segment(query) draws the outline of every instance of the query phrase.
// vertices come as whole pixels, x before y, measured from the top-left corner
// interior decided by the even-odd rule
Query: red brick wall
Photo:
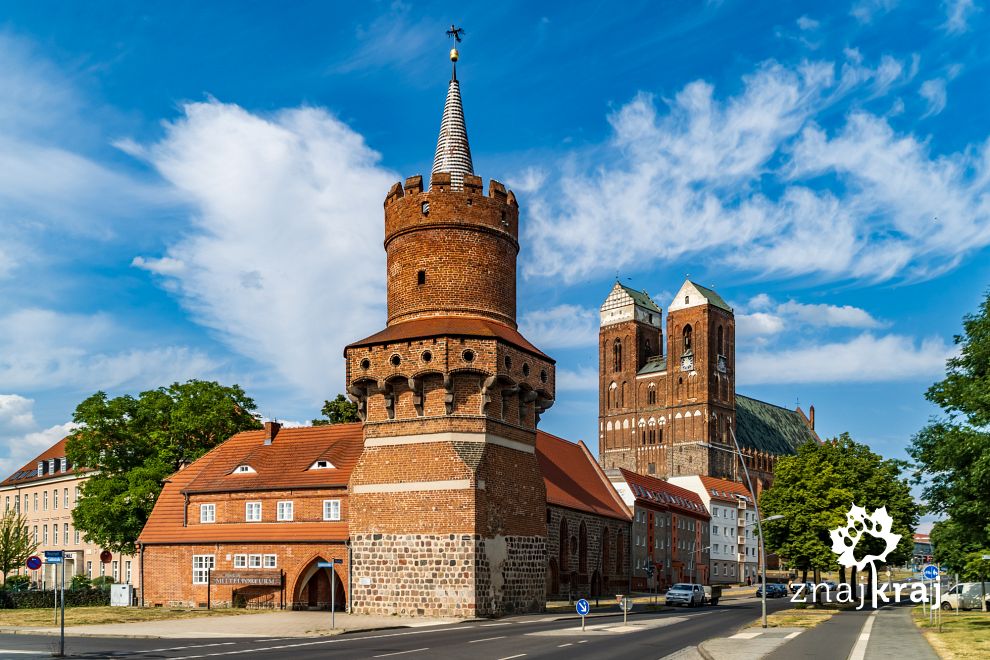
[[[246,523],[245,510],[245,502],[262,502],[262,523],[277,522],[277,501],[293,501],[293,522],[323,522],[323,500],[338,499],[341,503],[341,520],[347,520],[348,506],[348,492],[345,487],[334,489],[220,493],[201,493],[189,495],[187,525],[191,527],[203,524],[211,526],[222,525],[226,523]],[[200,504],[215,503],[216,523],[200,523]],[[286,526],[292,522],[284,522]]]

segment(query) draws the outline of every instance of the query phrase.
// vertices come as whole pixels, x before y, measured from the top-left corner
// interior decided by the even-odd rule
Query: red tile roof
[[[639,474],[620,468],[621,475],[629,485],[634,496],[639,500],[655,505],[659,503],[667,506],[672,510],[704,518],[710,518],[704,503],[696,493],[663,480]]]
[[[515,329],[492,320],[474,317],[450,316],[422,318],[396,323],[373,335],[350,344],[347,348],[394,342],[443,335],[491,338],[501,339],[527,352],[554,363],[554,360],[546,355],[527,340]]]
[[[46,473],[42,476],[37,475],[37,466],[38,462],[56,458],[63,459],[66,455],[66,446],[68,437],[60,440],[19,469],[2,482],[0,482],[0,486],[14,486],[27,485],[33,482],[38,482],[48,479],[78,474],[85,471],[73,468],[67,472]]]
[[[631,520],[631,513],[583,442],[574,443],[538,430],[536,445],[536,453],[546,486],[548,503],[623,520]]]
[[[710,495],[719,499],[733,502],[737,501],[737,495],[745,497],[748,502],[753,503],[753,498],[749,490],[741,483],[724,479],[706,476],[699,476],[701,482]]]
[[[138,541],[143,544],[158,544],[212,542],[264,542],[345,540],[348,535],[347,522],[220,523],[213,525],[183,525],[186,494],[294,489],[346,487],[363,447],[362,424],[354,423],[313,427],[281,428],[270,445],[264,445],[266,433],[262,430],[239,433],[171,477],[167,482]],[[329,460],[334,468],[308,470],[319,459]],[[231,473],[238,465],[250,465],[256,472],[244,474]]]

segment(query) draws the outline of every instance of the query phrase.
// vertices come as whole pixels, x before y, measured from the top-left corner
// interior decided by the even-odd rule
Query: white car
[[[705,605],[705,591],[703,585],[690,583],[676,583],[667,591],[664,602],[668,605],[682,605],[686,607],[693,607]]]
[[[977,582],[975,583],[959,583],[943,594],[940,605],[943,610],[953,610],[957,608],[962,610],[975,609],[981,609],[981,599],[985,593],[987,598],[990,599],[990,582],[981,584]]]

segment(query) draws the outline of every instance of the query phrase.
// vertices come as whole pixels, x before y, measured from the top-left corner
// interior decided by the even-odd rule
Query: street
[[[332,657],[349,658],[425,657],[477,659],[606,657],[611,658],[659,658],[712,637],[729,635],[741,626],[753,623],[760,615],[760,602],[756,599],[745,599],[720,606],[630,615],[627,626],[623,627],[621,614],[587,618],[587,630],[582,633],[580,619],[577,615],[558,621],[559,614],[505,618],[501,620],[482,620],[428,628],[386,630],[321,638],[199,639],[194,640],[132,639],[84,637],[66,638],[66,653],[71,658],[168,658],[173,660],[247,655],[253,658],[282,658],[290,656],[295,660]],[[28,635],[1,635],[0,640],[0,658],[45,657],[57,646],[57,637]],[[786,600],[768,601],[768,611],[772,612],[790,606]]]

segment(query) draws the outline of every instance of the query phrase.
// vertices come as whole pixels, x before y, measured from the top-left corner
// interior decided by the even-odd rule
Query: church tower
[[[519,249],[519,209],[515,195],[493,179],[484,192],[482,179],[474,173],[456,71],[457,49],[450,51],[454,67],[447,94],[430,182],[416,175],[392,186],[384,201],[387,266],[387,324],[384,330],[345,348],[347,389],[364,422],[364,451],[351,476],[348,519],[353,553],[351,603],[356,613],[468,617],[541,610],[545,603],[546,540],[546,492],[535,454],[537,422],[554,401],[554,361],[524,338],[516,326],[516,260]]]
[[[672,476],[698,474],[733,479],[737,464],[729,429],[735,422],[735,338],[733,309],[714,291],[686,279],[668,310],[667,323],[669,361],[667,435],[671,445],[668,456],[667,475]]]

